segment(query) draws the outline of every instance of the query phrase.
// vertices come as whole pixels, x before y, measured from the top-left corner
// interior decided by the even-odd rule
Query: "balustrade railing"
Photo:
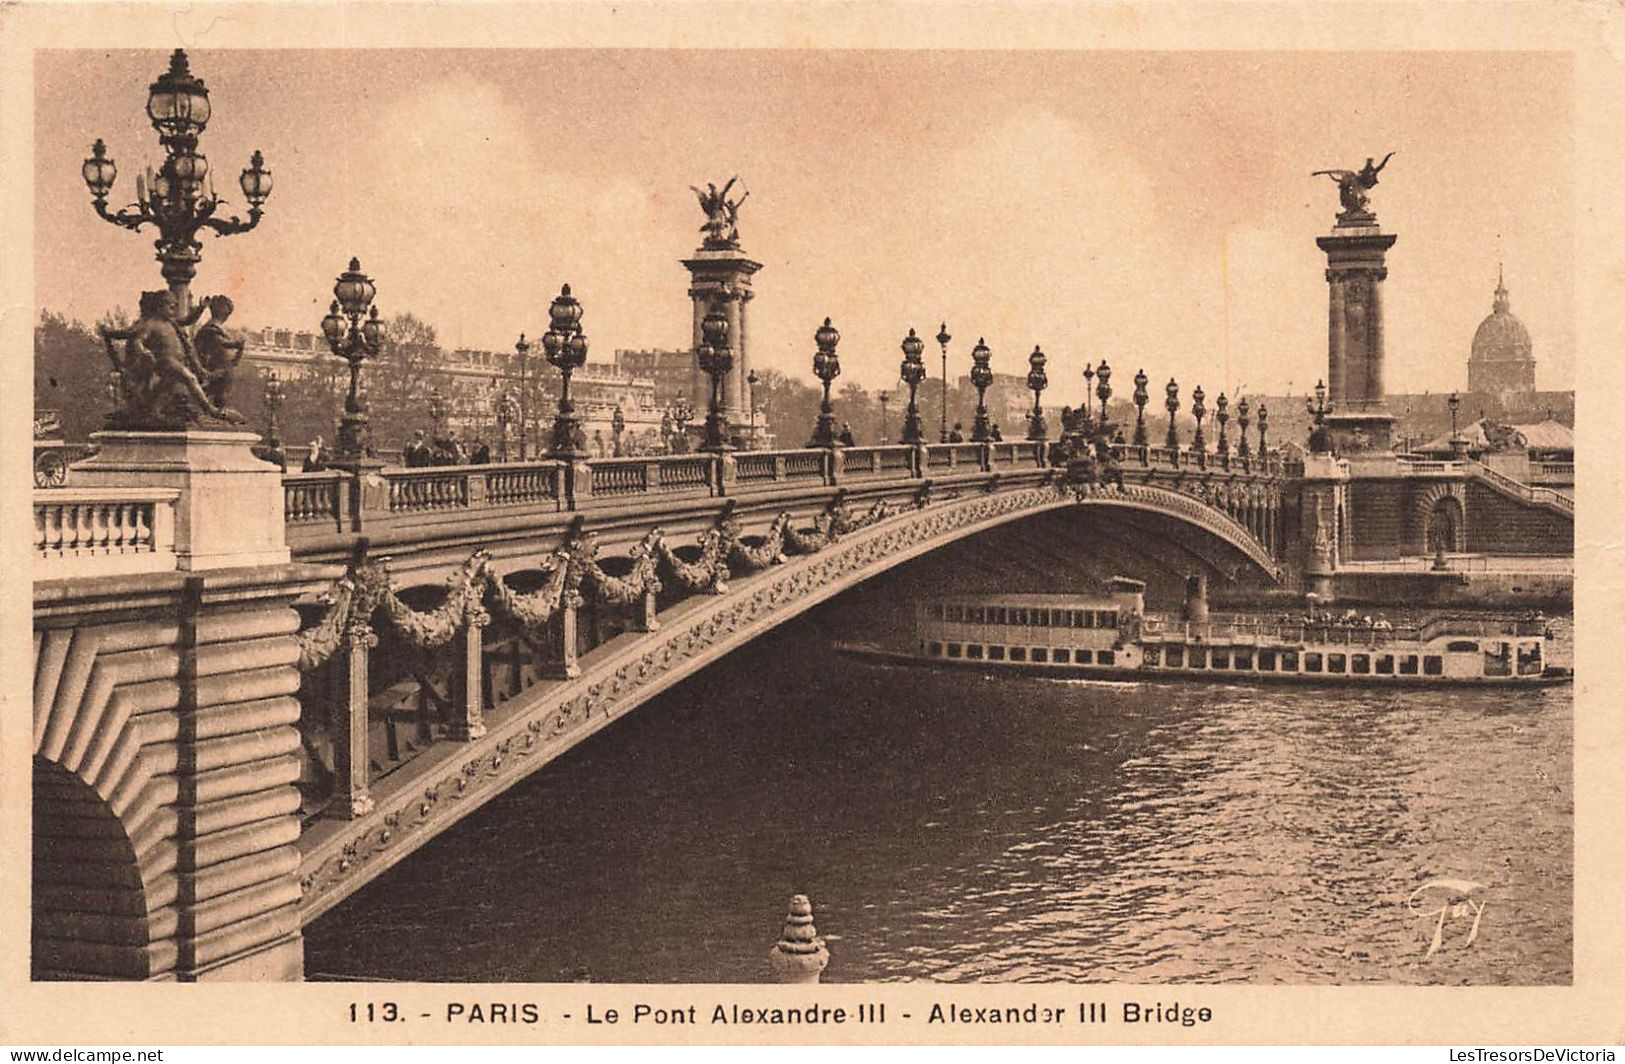
[[[292,526],[314,523],[336,523],[342,515],[344,478],[342,474],[334,471],[287,474],[283,476],[285,521]]]
[[[383,474],[388,486],[388,507],[391,513],[417,513],[467,508],[470,501],[469,480],[473,467],[442,468],[423,470],[384,470]]]
[[[489,505],[509,505],[542,502],[557,502],[562,498],[561,481],[561,464],[554,462],[533,465],[505,465],[485,468],[485,499]]]
[[[658,486],[662,491],[703,490],[710,488],[718,463],[708,455],[692,455],[659,459],[658,465],[659,474]]]
[[[1574,499],[1550,488],[1527,485],[1478,462],[1470,460],[1464,464],[1473,475],[1501,488],[1504,492],[1518,496],[1531,503],[1550,506],[1572,516],[1574,512]]]
[[[166,571],[176,568],[175,531],[175,507],[180,491],[171,489],[65,487],[34,492],[35,575],[42,578]]]

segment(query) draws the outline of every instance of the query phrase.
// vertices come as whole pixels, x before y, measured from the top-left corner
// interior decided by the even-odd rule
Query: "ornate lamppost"
[[[588,341],[579,323],[583,312],[580,303],[571,294],[570,286],[566,283],[549,307],[550,327],[542,339],[545,357],[562,375],[561,393],[553,426],[549,449],[550,456],[571,460],[584,459],[587,455],[584,446],[584,437],[570,392],[570,382],[573,371],[585,364],[588,351]]]
[[[1229,445],[1226,433],[1229,417],[1228,408],[1229,402],[1222,390],[1216,401],[1217,410],[1215,416],[1219,426],[1219,434],[1216,449],[1222,465],[1228,467],[1229,451]]]
[[[985,403],[985,393],[992,381],[992,372],[990,366],[991,350],[985,345],[985,338],[980,338],[972,351],[973,365],[970,372],[971,381],[977,392],[977,404],[971,437],[971,442],[987,442],[991,439],[990,424]]]
[[[1133,440],[1134,444],[1139,447],[1147,447],[1148,439],[1144,421],[1144,410],[1149,400],[1148,387],[1149,380],[1142,368],[1136,372],[1134,380],[1135,389],[1133,395],[1133,400],[1137,408],[1137,417]]]
[[[1086,384],[1085,389],[1085,413],[1086,417],[1092,418],[1092,411],[1094,380],[1096,373],[1092,364],[1086,363],[1083,372]]]
[[[762,380],[753,368],[747,373],[746,382],[748,389],[747,401],[748,409],[750,440],[748,445],[749,449],[758,449],[759,445],[756,435],[756,427],[755,423],[757,410],[754,398],[754,388]]]
[[[1447,402],[1451,417],[1451,437],[1452,443],[1458,436],[1458,412],[1461,401],[1458,393],[1452,392]]]
[[[1176,421],[1176,415],[1180,408],[1179,387],[1175,379],[1171,378],[1165,388],[1166,395],[1165,406],[1168,412],[1168,428],[1165,442],[1165,446],[1173,453],[1173,460],[1177,462],[1178,439]]]
[[[702,344],[695,350],[699,367],[711,377],[711,393],[705,425],[706,438],[702,450],[720,452],[732,449],[727,440],[727,425],[722,396],[722,379],[732,368],[733,354],[728,342],[729,324],[726,315],[714,308],[702,318]]]
[[[508,462],[508,432],[510,424],[519,416],[519,405],[511,393],[505,390],[497,398],[495,403],[499,442],[499,461]]]
[[[909,387],[909,398],[902,430],[901,441],[904,445],[918,446],[924,442],[917,401],[917,388],[927,375],[922,356],[925,343],[917,337],[914,329],[910,328],[908,335],[902,342],[901,347],[904,356],[900,368],[900,379]]]
[[[519,365],[518,432],[518,455],[521,462],[527,459],[527,423],[529,416],[527,377],[528,354],[530,346],[526,339],[525,334],[521,333],[515,345],[515,350]]]
[[[836,349],[841,336],[826,316],[822,325],[815,333],[816,352],[813,361],[814,374],[822,382],[823,392],[819,415],[809,447],[833,448],[838,444],[830,392],[831,384],[840,374],[839,356]]]
[[[1047,427],[1041,407],[1041,393],[1047,386],[1047,376],[1045,372],[1047,357],[1037,344],[1029,357],[1029,372],[1027,376],[1027,386],[1034,394],[1034,403],[1030,420],[1028,435],[1029,440],[1041,441],[1047,439]]]
[[[952,338],[948,332],[944,321],[935,339],[940,344],[942,362],[940,427],[939,432],[939,442],[944,443],[948,442],[948,388],[947,365],[947,346]]]
[[[1206,460],[1205,438],[1203,428],[1203,421],[1206,415],[1205,396],[1202,388],[1199,384],[1193,391],[1192,398],[1191,412],[1196,422],[1196,427],[1193,439],[1193,449],[1197,452],[1199,464],[1205,466]]]
[[[1108,402],[1113,393],[1110,383],[1112,371],[1108,363],[1103,358],[1096,370],[1097,382],[1095,392],[1100,404],[1099,422],[1101,431],[1105,432],[1109,422]]]
[[[323,334],[334,354],[348,362],[349,387],[338,431],[337,453],[331,465],[353,471],[373,457],[373,447],[360,378],[363,360],[378,356],[383,340],[383,324],[373,300],[376,290],[371,278],[361,272],[358,258],[352,258],[348,269],[338,277],[333,290],[335,298],[321,324]]]
[[[1258,410],[1257,424],[1258,432],[1258,453],[1261,460],[1267,459],[1268,455],[1267,440],[1267,431],[1268,415],[1267,406],[1261,401]]]
[[[1310,437],[1310,450],[1318,453],[1331,450],[1324,425],[1325,416],[1328,411],[1326,400],[1326,387],[1323,380],[1317,380],[1313,400],[1306,400],[1306,409],[1313,419],[1313,426]]]
[[[613,453],[615,457],[621,457],[623,453],[622,444],[622,435],[625,429],[626,423],[625,417],[621,406],[617,404],[613,409],[611,421],[613,444]]]
[[[431,389],[427,403],[431,421],[431,432],[433,440],[438,440],[444,438],[443,422],[448,412],[448,402],[437,386]]]
[[[893,396],[890,390],[880,390],[876,396],[882,408],[882,419],[879,443],[882,447],[888,444],[889,420],[889,402]]]
[[[686,426],[693,418],[693,411],[687,396],[679,396],[670,414],[672,420],[676,427],[674,440],[679,441],[675,449],[681,453],[686,452],[688,444],[686,432]]]
[[[285,457],[280,437],[278,413],[285,398],[282,382],[276,370],[272,369],[266,377],[263,397],[268,419],[265,457],[285,469]]]
[[[1245,461],[1250,457],[1251,452],[1247,434],[1248,427],[1250,423],[1250,405],[1248,400],[1244,395],[1239,401],[1237,408],[1238,412],[1239,438],[1237,448],[1238,456]]]
[[[175,300],[177,317],[186,318],[191,310],[189,286],[201,258],[198,232],[207,227],[223,237],[253,230],[263,215],[263,205],[272,190],[272,174],[263,167],[263,155],[256,149],[238,181],[249,206],[248,219],[216,217],[222,202],[214,191],[206,157],[196,150],[212,112],[207,86],[190,73],[186,53],[178,48],[172,55],[169,69],[150,85],[146,110],[166,155],[156,174],[151,169],[137,178],[137,202],[115,212],[108,209],[105,201],[116,180],[116,166],[101,138],[95,141],[80,170],[100,218],[133,231],[151,223],[160,233],[155,245],[163,276]]]

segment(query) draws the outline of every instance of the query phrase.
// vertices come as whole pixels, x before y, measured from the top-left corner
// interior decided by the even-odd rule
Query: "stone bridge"
[[[1242,460],[1161,448],[1119,448],[1120,482],[1074,485],[1044,462],[1044,444],[1025,442],[667,456],[568,465],[554,462],[286,476],[280,482],[292,563],[186,572],[173,491],[66,488],[38,496],[34,646],[34,975],[41,978],[297,978],[302,970],[301,927],[464,815],[622,714],[773,626],[880,572],[965,537],[1043,512],[1075,506],[1152,518],[1216,571],[1278,581],[1285,471],[1277,457]]]

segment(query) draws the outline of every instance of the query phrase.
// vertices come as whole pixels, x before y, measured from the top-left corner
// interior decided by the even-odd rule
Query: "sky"
[[[1325,259],[1314,243],[1335,221],[1336,185],[1312,170],[1354,167],[1395,150],[1371,198],[1384,230],[1398,234],[1385,289],[1388,388],[1394,392],[1463,389],[1470,341],[1504,265],[1513,311],[1533,333],[1539,388],[1574,387],[1574,75],[1560,53],[620,50],[200,50],[190,55],[211,93],[213,117],[202,141],[221,194],[241,211],[235,176],[259,147],[276,182],[259,228],[227,239],[206,235],[195,292],[232,295],[239,324],[315,329],[352,254],[375,279],[382,313],[409,311],[435,325],[443,345],[510,350],[518,333],[544,330],[547,304],[565,281],[582,301],[595,362],[622,348],[687,346],[692,319],[682,259],[698,245],[703,216],[689,187],[738,176],[751,195],[739,213],[743,250],[758,262],[750,335],[752,365],[811,379],[812,333],[827,315],[840,330],[843,377],[871,388],[895,386],[902,336],[950,328],[950,374],[966,373],[971,345],[985,337],[998,372],[1022,373],[1034,344],[1047,352],[1053,402],[1077,401],[1084,361],[1110,360],[1126,393],[1135,370],[1230,394],[1305,392],[1326,370]],[[136,236],[95,217],[78,166],[99,135],[120,167],[110,206],[134,200],[134,175],[161,155],[143,110],[147,84],[168,65],[162,51],[36,52],[35,195],[37,305],[89,321],[161,284],[148,230]]]

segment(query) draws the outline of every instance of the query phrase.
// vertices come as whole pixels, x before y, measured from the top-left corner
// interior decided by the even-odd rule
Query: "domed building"
[[[1508,293],[1501,276],[1495,291],[1492,313],[1480,323],[1473,338],[1468,365],[1468,392],[1495,395],[1505,402],[1509,396],[1535,392],[1535,361],[1532,355],[1532,343],[1527,329],[1510,311]]]

